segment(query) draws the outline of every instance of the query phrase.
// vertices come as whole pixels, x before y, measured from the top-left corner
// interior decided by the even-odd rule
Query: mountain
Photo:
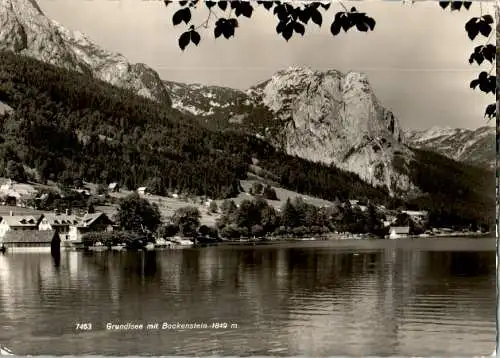
[[[96,78],[120,87],[129,89],[142,96],[167,103],[170,101],[168,94],[158,74],[151,68],[141,63],[133,64],[128,62],[126,58],[120,54],[109,52],[92,43],[83,33],[68,30],[55,21],[49,19],[40,8],[35,0],[0,0],[0,50],[9,50],[67,69],[91,74]]]
[[[436,127],[426,130],[406,130],[405,135],[408,144],[413,147],[431,150],[458,161],[487,168],[494,169],[496,164],[496,134],[495,127],[488,126],[484,126],[474,130],[469,129],[443,128]]]
[[[0,174],[15,178],[26,170],[26,175],[34,180],[43,182],[50,179],[64,185],[70,185],[79,180],[103,184],[115,181],[128,188],[146,186],[159,195],[174,191],[217,198],[235,197],[241,191],[240,182],[250,175],[275,186],[333,201],[360,198],[385,205],[389,208],[405,207],[412,210],[430,210],[432,223],[439,226],[491,225],[490,214],[494,214],[494,174],[482,169],[465,165],[435,153],[414,149],[409,164],[400,159],[395,151],[392,164],[397,172],[402,166],[411,183],[422,192],[403,199],[398,195],[390,198],[386,189],[374,187],[355,174],[327,164],[310,161],[281,151],[256,135],[227,129],[221,131],[210,128],[172,107],[160,102],[154,101],[96,79],[85,73],[70,71],[10,52],[0,52],[0,101],[13,110],[0,115]]]
[[[221,87],[181,84],[170,82],[165,82],[170,91],[175,108],[196,115],[208,122],[216,121],[219,128],[224,125],[249,129],[259,136],[267,138],[274,145],[288,153],[305,159],[330,165],[358,174],[362,179],[373,185],[386,187],[390,192],[398,191],[403,192],[416,188],[412,185],[405,170],[412,157],[412,152],[405,144],[404,134],[397,119],[392,112],[384,108],[377,99],[365,75],[354,72],[344,74],[334,70],[323,72],[315,71],[308,68],[290,67],[275,74],[268,80],[252,87],[245,92]],[[400,164],[397,169],[394,161]]]
[[[129,64],[123,56],[100,49],[79,33],[69,31],[45,17],[33,0],[0,0],[0,101],[13,110],[0,115],[0,174],[20,163],[39,181],[50,179],[66,184],[78,179],[100,183],[116,181],[129,188],[145,185],[159,193],[175,191],[218,198],[235,196],[240,190],[239,182],[251,174],[283,188],[329,200],[363,198],[395,207],[410,205],[412,209],[429,209],[438,218],[448,217],[442,225],[479,222],[489,215],[495,199],[481,192],[495,180],[489,172],[468,167],[440,155],[409,147],[396,116],[379,102],[365,75],[355,72],[343,73],[333,70],[321,72],[305,68],[293,67],[278,72],[269,79],[244,91],[215,86],[189,85],[160,80],[156,72],[143,65]]]
[[[393,113],[382,106],[376,97],[365,75],[357,72],[342,73],[334,70],[323,72],[315,71],[308,68],[292,67],[277,73],[268,80],[252,88],[247,92],[255,102],[261,102],[274,113],[282,127],[272,139],[288,153],[310,160],[331,165],[356,173],[364,180],[375,186],[383,186],[391,190],[407,191],[413,188],[405,172],[397,170],[394,164],[395,160],[408,164],[412,157],[412,152],[405,144],[402,130]]]

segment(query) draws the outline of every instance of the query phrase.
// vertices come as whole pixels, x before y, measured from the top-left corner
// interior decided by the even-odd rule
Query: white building
[[[409,235],[409,226],[394,226],[390,228],[389,238],[392,239],[402,238],[410,236]]]

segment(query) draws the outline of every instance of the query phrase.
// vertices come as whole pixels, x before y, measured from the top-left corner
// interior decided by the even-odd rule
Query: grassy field
[[[193,206],[198,208],[202,216],[201,221],[201,225],[214,225],[217,218],[219,218],[221,214],[214,214],[209,212],[208,207],[200,203],[200,199],[189,200],[187,199],[183,200],[174,198],[151,195],[146,195],[145,198],[152,202],[157,204],[164,220],[172,216],[177,209],[187,206]],[[331,205],[331,202],[317,198],[301,194],[278,187],[274,187],[279,200],[275,201],[267,200],[270,205],[277,209],[281,208],[288,198],[293,199],[297,197],[302,197],[304,201],[319,207],[324,206]],[[240,193],[237,197],[231,199],[238,205],[245,199],[251,200],[254,196],[248,193],[255,180],[242,180],[241,184],[245,192]],[[97,206],[96,210],[104,212],[111,216],[116,213],[117,207],[116,205]],[[110,196],[117,199],[123,198],[132,193],[132,191],[122,190],[118,193],[110,193]],[[224,200],[216,200],[217,205],[220,206]]]
[[[215,224],[216,219],[221,215],[217,213],[210,213],[207,206],[202,203],[200,198],[186,199],[156,196],[147,194],[145,198],[158,205],[161,215],[165,221],[172,216],[177,209],[187,206],[194,206],[198,208],[201,214],[201,224],[211,226]],[[279,200],[274,201],[268,200],[270,205],[277,209],[281,208],[288,198],[293,199],[297,197],[302,197],[304,201],[317,206],[331,205],[331,202],[310,196],[298,194],[298,193],[274,186],[277,196]],[[43,212],[27,208],[23,208],[12,206],[0,206],[0,216],[9,215],[12,210],[13,215],[36,214],[42,214]],[[238,205],[245,199],[251,199],[254,197],[249,193],[252,184],[258,180],[244,180],[240,182],[245,192],[240,193],[237,197],[232,199]],[[57,186],[51,182],[49,185],[33,184],[13,184],[14,190],[26,191],[45,188],[57,190]],[[108,204],[95,207],[95,210],[103,212],[112,217],[116,214],[117,208],[117,204]],[[113,198],[118,199],[123,198],[132,193],[132,191],[122,190],[120,192],[108,194]],[[92,183],[85,183],[85,185],[92,193],[96,193],[97,185]],[[216,200],[218,207],[222,204],[223,200]],[[2,183],[2,178],[0,178],[0,183]]]

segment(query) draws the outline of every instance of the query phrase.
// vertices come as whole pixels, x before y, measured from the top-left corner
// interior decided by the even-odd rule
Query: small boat
[[[93,245],[95,246],[90,246],[89,249],[91,251],[107,251],[105,250],[109,249],[100,242],[97,242]]]
[[[173,242],[179,246],[190,246],[194,245],[193,241],[189,240],[191,239],[186,239],[179,237],[175,237],[172,239],[172,243]]]
[[[5,347],[0,347],[0,355],[14,355],[14,353],[7,348]]]
[[[119,245],[115,245],[111,246],[111,250],[116,251],[121,251],[126,249],[125,244],[117,244]]]

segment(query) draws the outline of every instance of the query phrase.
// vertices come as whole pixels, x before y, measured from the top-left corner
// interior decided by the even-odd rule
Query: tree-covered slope
[[[435,226],[451,226],[459,224],[464,225],[485,225],[491,229],[495,222],[495,176],[494,172],[484,168],[460,163],[431,151],[414,149],[415,159],[410,166],[410,176],[412,180],[424,194],[418,198],[407,203],[408,207],[412,208],[429,210],[431,223]]]
[[[362,181],[354,174],[321,164],[314,164],[302,159],[283,154],[259,138],[231,131],[217,131],[209,129],[193,118],[167,106],[93,78],[89,74],[73,72],[10,52],[0,52],[0,100],[14,109],[13,114],[2,116],[2,142],[0,149],[1,169],[10,158],[37,170],[41,178],[69,182],[76,178],[103,183],[117,181],[130,188],[145,185],[156,188],[159,193],[174,190],[215,197],[226,197],[235,194],[239,187],[239,180],[245,178],[253,159],[260,160],[259,167],[278,179],[280,184],[287,188],[329,199],[364,196],[381,201],[387,197],[386,191],[376,189]]]

